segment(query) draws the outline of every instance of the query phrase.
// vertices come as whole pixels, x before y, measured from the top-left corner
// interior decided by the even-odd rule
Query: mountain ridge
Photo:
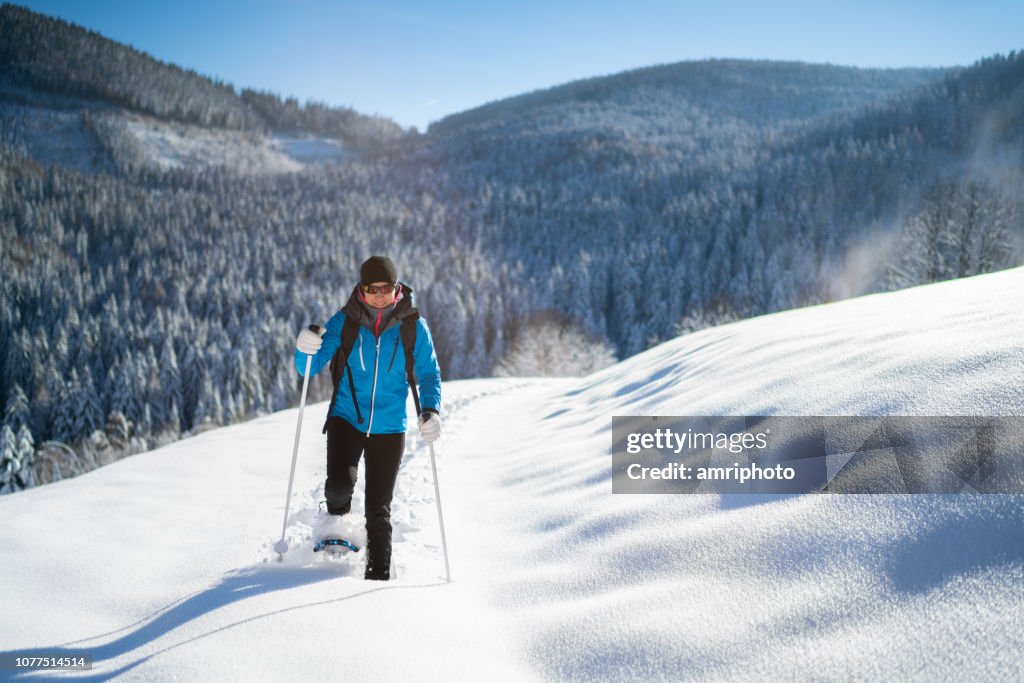
[[[758,82],[756,78],[740,82],[734,69],[741,68],[762,76],[765,69],[773,69],[789,76],[810,76],[835,87],[835,76],[844,76],[848,79],[856,78],[894,81],[908,77],[916,84],[939,76],[950,70],[935,68],[911,68],[873,69],[784,60],[716,58],[703,60],[692,60],[645,66],[604,75],[588,77],[495,100],[445,117],[431,124],[427,132],[450,133],[462,127],[486,120],[488,114],[502,115],[507,110],[527,110],[573,99],[585,101],[599,98],[601,90],[617,84],[630,89],[653,85],[684,87],[694,89],[711,84],[723,84],[731,87],[722,90],[741,90],[749,97],[749,86]]]
[[[405,134],[397,124],[384,117],[361,114],[348,107],[330,107],[313,101],[300,106],[297,99],[244,88],[237,92],[235,86],[152,56],[148,53],[71,22],[41,14],[11,3],[5,3],[0,6],[0,74],[18,84],[28,85],[49,92],[89,98],[172,121],[228,130],[305,130],[330,134],[364,146],[396,139]]]

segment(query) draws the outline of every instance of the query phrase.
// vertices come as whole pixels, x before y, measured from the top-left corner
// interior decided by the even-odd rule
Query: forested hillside
[[[271,94],[242,93],[72,26],[6,4],[0,10],[0,308],[1,487],[8,491],[73,473],[188,432],[288,407],[296,401],[293,336],[308,322],[323,322],[346,300],[364,257],[383,252],[393,257],[432,328],[444,376],[450,379],[522,372],[585,372],[687,331],[741,317],[1023,263],[1020,184],[1024,159],[1024,53],[996,56],[950,72],[865,70],[791,63],[716,61],[663,66],[585,81],[492,104],[439,121],[426,135],[408,135],[355,114],[299,105]],[[146,137],[129,137],[128,126],[175,126],[179,138],[225,139],[227,126],[261,144],[270,129],[301,126],[339,135],[361,121],[369,125],[362,154],[288,172],[228,164],[154,166]],[[312,399],[330,397],[323,377],[312,382]],[[54,139],[49,149],[22,143]],[[46,132],[65,124],[63,138]]]
[[[400,138],[404,133],[397,124],[387,119],[360,114],[350,108],[335,108],[317,103],[300,104],[293,98],[282,99],[274,94],[245,89],[239,95],[233,86],[157,60],[144,53],[67,22],[54,19],[9,3],[0,6],[0,90],[6,100],[32,101],[38,92],[93,100],[176,121],[226,129],[263,131],[274,129],[316,132],[339,137],[358,147],[367,148]]]
[[[689,327],[1011,265],[1021,259],[1020,185],[1024,144],[1024,54],[991,58],[952,73],[874,72],[801,64],[710,62],[638,71],[635,82],[623,76],[584,82],[491,105],[440,121],[408,165],[441,169],[424,180],[428,192],[449,198],[449,208],[484,232],[484,241],[541,286],[529,288],[533,308],[557,298],[559,283],[571,283],[571,295],[559,301],[580,324],[613,340],[621,354],[630,355],[674,334],[680,319]],[[931,213],[959,214],[978,202],[961,231],[921,218]],[[893,93],[900,77],[907,90]]]

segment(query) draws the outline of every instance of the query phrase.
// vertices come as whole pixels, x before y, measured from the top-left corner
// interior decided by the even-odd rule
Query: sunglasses
[[[396,286],[392,284],[388,284],[380,286],[368,285],[361,284],[360,286],[363,292],[369,294],[375,294],[379,293],[386,294],[390,294],[394,292],[396,288]]]

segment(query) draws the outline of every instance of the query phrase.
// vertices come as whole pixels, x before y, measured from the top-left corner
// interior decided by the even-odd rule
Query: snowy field
[[[436,452],[453,582],[445,583],[428,448],[411,432],[393,507],[396,581],[363,582],[361,554],[321,557],[307,543],[322,519],[318,509],[324,471],[323,403],[307,406],[287,534],[293,549],[279,563],[271,547],[280,534],[297,409],[208,432],[63,482],[0,498],[2,563],[0,653],[90,652],[94,669],[59,675],[59,679],[190,680],[679,680],[1022,680],[1024,672],[1024,496],[856,495],[759,496],[611,495],[611,415],[765,414],[858,415],[1024,415],[1024,268],[756,318],[681,337],[583,379],[498,379],[446,383],[445,430]],[[359,538],[362,517],[346,518]],[[363,511],[359,484],[353,511]]]
[[[273,136],[270,143],[272,147],[282,152],[295,161],[307,164],[320,164],[332,162],[341,162],[354,159],[356,155],[346,148],[337,140],[324,137],[308,135],[278,133]]]
[[[260,134],[207,128],[164,121],[134,114],[121,116],[125,130],[117,143],[132,148],[136,154],[151,164],[164,169],[185,167],[192,168],[222,166],[246,173],[265,174],[294,172],[310,166],[344,162],[355,157],[336,140],[319,136],[280,133],[267,136]]]
[[[273,174],[294,172],[313,166],[349,161],[357,156],[336,140],[320,136],[279,133],[267,135],[189,125],[82,103],[76,108],[72,99],[51,98],[53,108],[35,107],[0,101],[0,122],[11,132],[5,141],[42,164],[56,163],[87,172],[109,170],[109,155],[103,144],[111,145],[121,157],[159,169],[224,167],[248,174]],[[90,111],[105,140],[101,140],[83,118],[84,111]],[[0,100],[4,94],[5,84],[0,83]]]
[[[154,166],[164,169],[187,167],[191,168],[223,166],[247,173],[280,173],[298,171],[304,166],[277,147],[273,139],[256,134],[208,128],[164,121],[135,114],[121,116],[125,129],[120,144],[135,147],[138,155]]]

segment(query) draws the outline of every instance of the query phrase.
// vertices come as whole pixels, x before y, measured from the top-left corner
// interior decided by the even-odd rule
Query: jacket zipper
[[[367,428],[366,436],[369,437],[372,426],[372,422],[374,409],[375,393],[377,381],[379,359],[380,343],[380,338],[377,336],[376,343],[376,353],[374,363],[374,376],[371,394],[371,406],[369,418],[369,422]]]

